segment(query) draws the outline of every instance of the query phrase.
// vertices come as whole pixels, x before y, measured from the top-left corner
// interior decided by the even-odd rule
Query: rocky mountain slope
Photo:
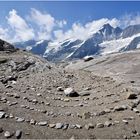
[[[0,138],[3,139],[5,138],[40,139],[103,139],[120,138],[118,139],[127,138],[140,138],[140,129],[139,125],[140,117],[140,105],[139,107],[140,99],[139,89],[136,85],[140,82],[137,82],[139,69],[140,51],[121,54],[110,55],[98,58],[85,62],[82,60],[70,63],[60,63],[56,65],[49,63],[45,60],[37,56],[31,54],[25,51],[16,50],[12,47],[12,51],[7,51],[6,47],[11,49],[11,45],[6,46],[2,44],[0,48],[0,73]],[[123,77],[124,81],[120,81],[121,77]],[[120,79],[118,78],[120,74]],[[129,62],[127,66],[127,62]]]

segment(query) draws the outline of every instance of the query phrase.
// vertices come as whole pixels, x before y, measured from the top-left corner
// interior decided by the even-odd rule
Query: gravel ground
[[[38,57],[22,51],[19,51],[11,53],[2,52],[0,55],[0,119],[0,139],[8,138],[37,139],[102,139],[106,139],[140,138],[140,112],[139,114],[140,107],[139,103],[140,99],[139,91],[130,87],[134,84],[132,80],[127,86],[127,83],[118,80],[111,75],[103,75],[107,72],[104,67],[100,68],[94,72],[94,70],[82,69],[82,66],[94,63],[94,59],[88,62],[80,62],[68,66],[64,68],[60,65],[56,66]],[[70,88],[80,96],[77,97],[66,96],[65,89]],[[97,73],[97,71],[102,71],[102,74]],[[114,61],[112,65],[113,67],[115,62]]]

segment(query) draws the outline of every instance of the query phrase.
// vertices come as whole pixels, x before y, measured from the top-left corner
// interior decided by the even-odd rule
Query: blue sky
[[[5,30],[10,30],[10,34],[16,36],[15,39],[23,40],[23,41],[28,39],[28,37],[26,38],[26,34],[24,34],[23,39],[16,34],[17,32],[22,34],[22,29],[21,29],[23,25],[23,30],[28,29],[27,33],[31,35],[30,36],[29,39],[33,38],[37,36],[36,34],[39,34],[43,38],[48,37],[45,38],[52,38],[55,30],[61,30],[62,35],[62,31],[67,32],[68,30],[72,30],[74,24],[77,24],[74,26],[77,30],[77,26],[82,26],[85,28],[84,26],[89,23],[93,22],[94,20],[98,20],[104,18],[111,19],[115,18],[119,20],[122,19],[124,20],[126,18],[127,23],[120,24],[119,22],[120,25],[125,26],[125,24],[130,24],[134,23],[139,24],[140,3],[139,1],[135,2],[131,1],[125,2],[119,1],[115,2],[111,1],[107,2],[97,1],[99,2],[91,1],[87,1],[89,2],[83,1],[73,1],[53,2],[55,1],[49,2],[45,1],[39,2],[41,1],[31,2],[28,1],[22,2],[17,1],[13,2],[7,1],[3,2],[0,2],[0,10],[1,8],[0,17],[0,31]],[[49,20],[45,20],[41,23],[37,23],[38,21],[36,20],[42,20],[49,16],[53,18],[51,22]],[[49,22],[48,26],[49,26],[51,23],[55,25],[53,27],[47,27],[47,23],[44,22]],[[35,35],[34,36],[31,32],[33,31]],[[17,20],[16,22],[16,18],[20,21],[18,22]],[[132,21],[127,21],[127,20],[131,20]],[[58,34],[59,37],[60,33],[60,32]],[[41,31],[43,35],[41,35]],[[2,37],[1,33],[0,37]],[[2,35],[5,36],[6,38],[6,35]],[[37,16],[39,17],[34,17]],[[18,31],[13,31],[16,30]]]

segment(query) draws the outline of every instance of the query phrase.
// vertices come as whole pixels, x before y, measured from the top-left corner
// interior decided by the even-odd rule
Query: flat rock
[[[26,119],[22,118],[17,117],[16,122],[25,122],[23,121]]]
[[[123,105],[121,106],[116,106],[114,107],[114,111],[123,111],[127,109],[127,106]]]
[[[38,125],[41,126],[46,126],[47,125],[47,121],[41,121],[43,122],[38,122]]]
[[[56,123],[56,124],[55,128],[58,129],[63,129],[61,128],[65,125],[61,123]]]
[[[103,128],[104,126],[104,124],[103,123],[99,123],[95,126],[98,128]]]
[[[89,60],[95,59],[91,56],[86,56],[83,58],[84,62],[91,61]]]
[[[91,93],[87,91],[83,91],[78,94],[81,96],[89,96],[90,94]]]
[[[53,128],[57,125],[53,124],[49,124],[50,129],[51,128]]]

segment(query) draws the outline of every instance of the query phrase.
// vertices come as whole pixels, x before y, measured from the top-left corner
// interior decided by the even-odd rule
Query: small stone
[[[51,128],[53,128],[57,125],[53,124],[49,124],[50,129]]]
[[[0,106],[0,111],[4,111],[5,110],[1,107]]]
[[[136,130],[132,130],[133,135],[134,134],[137,134],[137,131]]]
[[[3,131],[3,128],[1,126],[0,128],[0,133],[4,132]]]
[[[79,107],[83,107],[84,106],[83,103],[79,103],[78,105]],[[77,105],[76,104],[76,106],[77,106]]]
[[[138,109],[134,108],[133,107],[133,111],[136,113],[139,113],[140,111]]]
[[[68,128],[69,124],[64,124],[63,129],[64,130],[66,130]]]
[[[65,102],[69,102],[71,100],[67,98],[66,98],[62,100]]]
[[[92,123],[88,123],[90,124],[85,125],[85,127],[87,130],[92,129],[94,129],[94,125]]]
[[[104,125],[108,127],[109,127],[113,124],[109,121],[106,121]]]
[[[70,116],[71,116],[71,112],[66,112],[65,115]]]
[[[83,127],[81,125],[77,124],[75,124],[75,125],[77,129],[81,129]]]
[[[85,119],[89,119],[91,117],[91,113],[90,112],[87,112],[83,113],[83,118]]]
[[[128,121],[126,120],[121,120],[126,124],[128,124]]]
[[[16,130],[16,131],[15,135],[17,139],[21,138],[22,132],[21,130]]]
[[[39,92],[37,95],[38,97],[42,96]]]
[[[137,94],[133,93],[128,93],[126,98],[129,99],[136,99],[137,98]]]
[[[61,87],[57,87],[57,91],[63,91],[63,88]]]
[[[30,110],[34,110],[34,108],[32,107],[29,108]]]
[[[130,116],[130,117],[123,118],[126,120],[134,120],[134,117]]]
[[[91,94],[89,92],[83,91],[78,94],[81,96],[89,96]]]
[[[36,104],[38,101],[35,99],[33,99],[32,102]]]
[[[86,56],[83,58],[84,62],[91,61],[89,60],[95,59],[91,56]]]
[[[103,128],[104,126],[104,124],[100,123],[99,123],[95,126],[98,128]]]
[[[107,113],[105,111],[101,111],[100,113],[99,111],[99,115],[103,115]]]
[[[25,122],[23,121],[26,119],[22,118],[17,117],[16,122]]]
[[[26,105],[21,105],[20,104],[21,108],[26,108]]]
[[[24,100],[29,99],[27,97],[23,97]]]
[[[69,125],[70,130],[71,129],[74,129],[76,127],[73,123],[72,125]]]
[[[46,126],[47,125],[47,121],[41,121],[43,122],[39,122],[38,125],[41,126]]]
[[[116,120],[115,119],[114,123],[119,124],[120,122]]]
[[[17,82],[13,80],[12,79],[11,84],[15,85]]]
[[[86,91],[91,90],[91,87],[87,87],[82,90]]]
[[[120,106],[116,106],[114,107],[114,111],[123,111],[127,109],[128,108],[124,105]]]
[[[10,113],[9,118],[14,118],[13,114],[11,114]]]
[[[19,96],[16,92],[14,95],[15,98],[20,98],[20,94]]]
[[[56,123],[55,129],[56,128],[57,129],[61,129],[64,125],[61,123]]]
[[[104,109],[105,113],[110,113],[112,111],[109,109]]]
[[[125,135],[124,134],[123,139],[127,139],[127,136]]]
[[[5,118],[9,118],[9,115],[7,114],[5,114]]]
[[[41,113],[46,113],[48,111],[44,110],[40,110]]]
[[[0,119],[5,117],[5,115],[6,113],[2,111],[0,111]]]
[[[11,93],[7,93],[5,94],[9,97],[13,97],[13,94]]]
[[[25,122],[30,123],[30,120],[28,119],[26,119]]]
[[[9,131],[5,131],[4,135],[6,138],[10,138],[11,137],[11,133]]]
[[[45,103],[45,105],[50,106],[50,103]]]
[[[35,125],[36,121],[33,119],[31,119],[30,122],[31,125]]]
[[[70,87],[70,88],[65,89],[64,92],[66,96],[73,97],[78,97],[79,95],[74,89]]]

